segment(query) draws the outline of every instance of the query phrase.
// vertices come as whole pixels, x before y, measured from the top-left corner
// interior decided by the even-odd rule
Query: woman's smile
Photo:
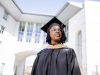
[[[61,36],[60,33],[55,33],[55,37],[60,37]]]

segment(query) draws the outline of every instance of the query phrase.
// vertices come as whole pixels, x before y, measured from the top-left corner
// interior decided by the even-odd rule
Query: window
[[[5,20],[9,19],[8,18],[9,13],[6,11],[4,11],[3,19]]]
[[[0,75],[4,75],[3,74],[5,63],[1,63],[0,66]]]
[[[18,41],[22,41],[25,28],[25,22],[20,22],[20,24],[18,34]]]
[[[35,43],[39,43],[40,37],[40,33],[35,33]]]
[[[40,31],[41,24],[36,24],[35,37],[35,43],[39,43],[40,38],[41,30]]]
[[[0,28],[0,34],[3,34],[5,27],[1,25]]]
[[[47,35],[44,31],[43,33],[43,44],[46,44],[46,37]]]
[[[0,28],[0,45],[2,42],[2,35],[5,29],[5,27],[1,25]]]
[[[32,22],[28,22],[27,32],[26,41],[27,42],[31,42],[32,35],[33,29],[33,23]]]

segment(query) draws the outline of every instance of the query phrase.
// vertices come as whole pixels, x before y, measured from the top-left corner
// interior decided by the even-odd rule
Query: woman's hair
[[[64,31],[62,27],[60,26],[59,26],[61,30],[62,35],[61,39],[59,43],[65,43],[66,39],[66,36]],[[51,43],[50,31],[49,31],[52,26],[49,28],[48,29],[47,34],[46,41],[48,44],[52,44]]]

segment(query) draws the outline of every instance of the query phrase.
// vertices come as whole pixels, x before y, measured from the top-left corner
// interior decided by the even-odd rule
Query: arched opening
[[[33,56],[29,56],[26,58],[25,65],[24,75],[31,75],[32,66],[33,66],[35,59],[37,55],[31,55]]]
[[[20,52],[15,55],[15,65],[14,65],[14,72],[15,72],[15,75],[28,75],[28,74],[26,74],[26,71],[28,72],[28,70],[25,70],[30,67],[30,65],[29,62],[32,63],[31,66],[32,66],[33,63],[32,61],[34,61],[35,58],[34,58],[34,56],[36,56],[37,52],[34,52],[34,51],[23,51],[23,52]],[[30,57],[33,57],[33,59],[32,58],[30,59]],[[29,61],[29,60],[31,60]],[[28,58],[29,57],[29,58]],[[31,61],[31,62],[30,61]]]
[[[82,34],[81,29],[79,32],[78,30],[76,41],[76,49],[77,47],[76,52],[78,61],[80,66],[82,66]]]

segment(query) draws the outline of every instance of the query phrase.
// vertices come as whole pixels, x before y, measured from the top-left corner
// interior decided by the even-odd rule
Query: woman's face
[[[62,35],[61,28],[58,26],[60,25],[56,23],[55,22],[51,28],[50,27],[49,33],[50,31],[50,35],[51,41],[61,42],[60,41],[62,37]]]

